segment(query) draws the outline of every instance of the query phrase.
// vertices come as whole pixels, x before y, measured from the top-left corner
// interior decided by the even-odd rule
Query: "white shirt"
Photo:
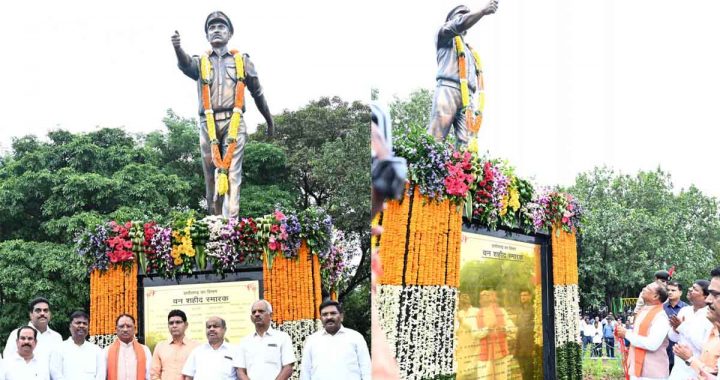
[[[633,330],[627,330],[625,337],[633,346],[642,348],[648,351],[655,351],[660,347],[667,336],[668,332],[671,328],[668,318],[665,312],[662,310],[656,314],[651,323],[647,336],[641,336]],[[655,378],[639,377],[631,375],[630,380],[656,380]],[[636,323],[637,329],[642,321],[636,319]],[[632,374],[634,366],[631,361],[630,370]],[[632,359],[632,355],[629,360],[630,362]]]
[[[240,343],[237,355],[234,357],[233,366],[237,368],[245,368],[250,380],[275,379],[280,372],[283,366],[293,363],[296,361],[290,336],[285,332],[269,328],[262,337],[255,332],[243,338]]]
[[[237,348],[225,342],[216,350],[210,344],[206,343],[194,349],[188,358],[182,370],[182,374],[188,376],[192,376],[194,380],[237,380],[236,370],[233,366],[233,355],[237,355]]]
[[[41,333],[37,328],[37,340],[36,347],[34,350],[34,355],[38,357],[43,357],[49,360],[50,353],[52,352],[57,345],[61,344],[63,340],[61,335],[48,327],[44,333]],[[10,334],[3,352],[3,358],[18,357],[17,350],[17,335],[18,329],[14,329]],[[27,325],[36,328],[30,321]]]
[[[302,358],[300,380],[333,380],[337,379],[350,380],[371,380],[371,370],[370,357],[367,345],[361,334],[351,329],[341,326],[336,335],[331,335],[323,329],[309,336],[306,340]]]
[[[5,380],[32,380],[36,379],[43,380],[48,380],[50,379],[47,361],[34,356],[28,363],[16,353],[16,355],[3,360],[3,362],[5,369]]]
[[[592,323],[585,324],[585,326],[583,329],[583,335],[588,337],[592,337],[595,335],[596,329],[594,326],[594,322],[590,322]]]
[[[713,327],[712,323],[707,318],[707,307],[700,308],[695,312],[693,306],[686,306],[679,311],[677,316],[682,322],[678,328],[678,333],[671,328],[668,334],[668,338],[673,341],[687,345],[691,348],[694,358],[699,358],[701,354],[702,346],[706,342]],[[674,365],[670,375],[669,380],[685,380],[689,378],[693,378],[697,376],[693,369],[686,365],[684,360],[675,355]]]
[[[123,360],[124,357],[128,359],[131,364],[133,357],[136,364],[131,368],[124,368],[122,371],[126,376],[134,378],[136,374],[138,360],[135,356],[133,345],[134,340],[129,343],[125,343],[119,340],[120,345],[118,355],[118,373],[122,372],[120,366],[123,365],[123,362],[128,363],[128,360]],[[152,356],[148,347],[141,344],[142,347],[145,354],[146,361],[145,380],[150,380],[150,369],[152,361]],[[103,349],[103,355],[105,358],[107,364],[108,360],[109,350],[110,346],[108,346]]]
[[[80,347],[74,343],[71,337],[60,344],[51,355],[50,362],[50,370],[53,380],[104,380],[107,374],[106,357],[102,349],[93,343],[85,341]]]

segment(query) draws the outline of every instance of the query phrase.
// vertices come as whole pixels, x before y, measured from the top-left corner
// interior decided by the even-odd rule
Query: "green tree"
[[[642,171],[634,176],[616,173],[608,168],[596,168],[590,172],[579,174],[569,192],[577,196],[587,212],[580,243],[579,260],[581,306],[594,308],[610,304],[612,299],[618,297],[636,297],[643,286],[652,281],[655,270],[676,267],[675,279],[687,287],[696,279],[707,278],[710,270],[718,263],[720,244],[720,223],[716,198],[705,196],[694,186],[675,194],[670,176],[659,169],[652,171]]]
[[[15,328],[28,323],[27,302],[36,296],[44,296],[50,301],[53,314],[50,327],[68,337],[69,314],[76,309],[88,310],[89,296],[89,286],[85,267],[77,257],[73,246],[44,242],[27,242],[16,240],[0,242],[0,309],[0,342],[5,342],[9,333]]]

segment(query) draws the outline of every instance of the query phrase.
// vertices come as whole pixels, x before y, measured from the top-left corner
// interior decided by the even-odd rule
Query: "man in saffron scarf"
[[[209,135],[203,96],[204,86],[201,73],[201,58],[197,56],[190,56],[181,47],[180,36],[177,30],[171,39],[178,61],[178,66],[183,73],[198,83],[199,109],[199,133],[204,175],[206,186],[206,197],[208,213],[212,215],[222,215],[229,218],[237,218],[239,214],[240,188],[242,177],[242,166],[244,147],[247,140],[247,129],[241,114],[245,111],[244,102],[238,102],[244,95],[235,91],[243,88],[236,75],[237,64],[233,53],[229,51],[227,45],[234,32],[233,26],[229,18],[222,12],[216,10],[207,17],[205,25],[206,37],[213,50],[207,54],[212,68],[208,81],[209,90],[208,101],[213,113],[216,135],[216,139],[212,139]],[[241,54],[244,67],[244,84],[250,92],[259,111],[267,122],[267,134],[271,136],[274,127],[273,120],[263,93],[254,65],[247,54]],[[229,168],[217,168],[213,160],[212,143],[217,140],[221,157],[216,158],[224,161],[229,147],[233,146]],[[236,136],[231,136],[230,127],[234,112],[240,116],[240,122]],[[227,178],[229,187],[225,193],[216,188],[216,181],[221,184],[222,178]]]
[[[436,35],[436,44],[438,68],[436,76],[437,84],[434,94],[428,132],[434,136],[437,141],[443,141],[449,133],[450,127],[454,125],[457,146],[466,146],[469,141],[469,132],[463,111],[463,102],[461,92],[461,80],[459,70],[459,60],[454,41],[456,36],[464,36],[469,28],[475,25],[482,17],[495,13],[498,5],[497,0],[491,0],[485,7],[478,11],[472,13],[467,6],[460,5],[451,10],[446,17],[446,21]],[[463,41],[466,60],[466,76],[470,93],[475,93],[478,82],[478,77],[475,71],[475,60],[468,47]]]
[[[479,342],[478,379],[503,380],[511,378],[510,364],[512,360],[507,342],[515,336],[516,328],[505,309],[498,306],[496,292],[493,290],[481,290],[480,295],[480,307],[476,315]]]
[[[148,347],[139,343],[135,338],[135,321],[134,317],[128,314],[121,314],[116,320],[116,328],[117,340],[112,344],[106,348],[107,362],[107,380],[150,380],[150,368],[152,357]]]
[[[635,318],[635,327],[633,331],[626,330],[623,326],[618,326],[618,337],[627,339],[630,343],[629,350],[629,374],[631,380],[644,380],[667,379],[669,375],[669,361],[666,350],[668,343],[667,337],[670,327],[667,315],[663,310],[662,303],[666,301],[668,296],[666,288],[655,281],[644,287],[640,295],[643,299],[644,305]]]

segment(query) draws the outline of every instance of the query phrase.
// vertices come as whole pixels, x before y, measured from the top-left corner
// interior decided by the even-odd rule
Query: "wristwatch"
[[[690,359],[685,360],[685,364],[688,366],[691,366],[691,363],[693,359],[693,357],[688,358]]]

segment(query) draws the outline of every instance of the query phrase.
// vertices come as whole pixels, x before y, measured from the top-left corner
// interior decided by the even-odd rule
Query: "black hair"
[[[702,279],[694,281],[696,282],[693,283],[696,284],[701,287],[703,294],[706,298],[709,294],[709,286],[710,282],[707,280]]]
[[[657,294],[659,297],[660,302],[663,303],[667,300],[668,296],[666,287],[664,286],[658,286]]]
[[[135,318],[133,316],[129,314],[123,313],[124,314],[120,314],[116,319],[116,321],[115,325],[117,326],[119,322],[119,318],[120,319],[123,317],[127,317],[131,319],[134,325],[135,324],[136,324]]]
[[[187,322],[187,318],[186,314],[182,310],[176,309],[170,311],[167,318],[170,320],[170,318],[176,316],[181,318],[183,322]]]
[[[18,328],[17,333],[17,339],[19,340],[21,332],[24,330],[29,329],[33,332],[34,336],[34,340],[38,341],[37,340],[37,330],[34,328],[28,325],[25,325]]]
[[[37,297],[33,299],[28,303],[28,312],[33,312],[35,305],[39,303],[45,303],[48,305],[48,309],[50,307],[50,303],[47,298],[41,297]]]
[[[327,299],[321,303],[318,309],[319,313],[320,312],[325,308],[331,306],[335,306],[337,309],[339,314],[343,313],[342,305],[338,302],[330,299]]]
[[[83,310],[77,310],[73,312],[72,312],[70,316],[70,322],[72,323],[73,320],[77,318],[85,318],[88,322],[90,319],[89,314]]]

